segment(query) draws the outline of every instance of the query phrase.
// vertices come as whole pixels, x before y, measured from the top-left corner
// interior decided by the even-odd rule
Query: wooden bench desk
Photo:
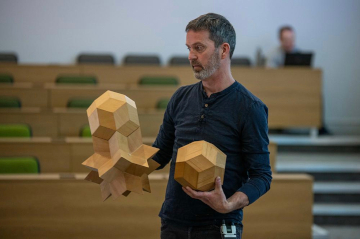
[[[47,110],[43,110],[38,107],[24,107],[20,108],[13,108],[15,109],[7,108],[0,108],[0,124],[28,124],[31,128],[33,137],[48,137],[55,138],[59,137],[58,120],[58,116]]]
[[[54,83],[58,75],[80,75],[81,71],[80,66],[74,65],[27,65],[19,64],[21,65],[0,64],[0,74],[4,73],[5,74],[11,74],[14,78],[14,82],[26,82],[42,84],[45,83]]]
[[[14,96],[20,99],[22,107],[38,107],[45,108],[49,106],[48,103],[48,90],[47,90],[42,87],[34,87],[34,83],[19,82],[21,83],[7,84],[0,84],[0,96]]]
[[[85,125],[89,124],[85,109],[78,109],[58,108],[54,108],[53,114],[57,115],[59,131],[59,137],[75,137],[79,136],[80,129]],[[156,137],[158,133],[163,120],[164,110],[146,110],[138,109],[139,120],[140,122],[141,132],[143,137]]]
[[[35,137],[31,138],[0,138],[0,156],[34,156],[38,158],[41,166],[41,172],[45,173],[78,172],[86,172],[89,170],[81,164],[85,160],[94,153],[92,138],[71,137],[67,137],[64,139],[53,139],[46,137]],[[271,167],[273,172],[276,172],[276,165],[277,145],[271,141],[269,145]],[[143,144],[151,145],[155,141],[155,137],[143,137]]]
[[[66,143],[62,141],[55,141],[50,138],[46,137],[35,137],[31,138],[0,138],[0,156],[34,156],[38,158],[40,163],[40,168],[41,172],[47,173],[72,172],[71,165],[72,160],[71,145]]]
[[[0,231],[3,239],[30,238],[47,238],[51,239],[64,238],[105,238],[109,239],[116,238],[128,239],[141,238],[155,239],[160,237],[160,221],[158,214],[165,196],[165,191],[167,183],[166,175],[152,173],[150,178],[152,193],[146,193],[142,195],[131,193],[127,198],[123,197],[114,201],[111,198],[105,202],[101,201],[99,185],[94,184],[83,180],[86,174],[64,175],[57,174],[24,176],[20,175],[0,175],[0,209],[1,213],[0,222]],[[253,204],[244,209],[244,228],[243,237],[254,239],[266,238],[289,239],[311,239],[313,193],[312,188],[312,177],[305,175],[280,175],[274,174],[270,191]]]
[[[150,86],[146,87],[134,86],[130,87],[130,88],[120,84],[105,84],[82,86],[79,85],[75,86],[67,86],[63,85],[47,84],[46,87],[49,91],[50,107],[66,107],[69,100],[75,98],[91,98],[95,99],[108,90],[114,91],[123,94],[127,96],[136,102],[137,108],[155,108],[159,100],[165,98],[169,99],[177,89],[177,87],[169,86],[158,87]]]
[[[84,65],[82,69],[83,74],[88,75],[95,75],[100,83],[122,83],[135,85],[138,84],[140,78],[144,76],[162,76],[177,77],[180,85],[184,85],[193,84],[199,81],[195,77],[189,63],[189,66],[130,66],[110,66],[88,65]]]
[[[34,79],[42,79],[59,74],[73,71],[84,75],[97,74],[100,83],[96,86],[54,86],[46,87],[50,102],[46,101],[47,97],[46,92],[33,91],[22,89],[10,88],[3,85],[0,89],[0,95],[15,95],[21,98],[24,106],[31,107],[65,107],[70,98],[81,97],[88,97],[95,98],[108,89],[126,94],[136,102],[139,108],[155,108],[157,101],[161,98],[170,98],[175,91],[177,87],[154,88],[130,87],[128,85],[118,86],[124,84],[136,85],[140,77],[144,75],[168,75],[177,76],[180,80],[180,85],[192,84],[198,82],[194,77],[190,67],[129,66],[100,66],[96,65],[70,66],[54,66],[8,65],[2,64],[0,68],[0,72],[20,69],[18,79],[23,79],[23,77],[33,75],[33,81],[29,80],[27,82],[40,82]],[[258,68],[232,67],[233,77],[263,101],[269,107],[269,127],[278,129],[295,128],[321,128],[322,104],[322,73],[321,69],[293,68],[270,69]],[[37,76],[36,72],[45,72]]]
[[[0,124],[11,124],[22,123],[30,125],[34,136],[39,137],[50,137],[54,138],[63,137],[76,137],[80,136],[80,131],[82,127],[88,125],[88,118],[86,114],[86,109],[59,108],[55,108],[51,110],[45,110],[35,107],[33,108],[7,109],[9,108],[0,109]],[[145,110],[139,109],[138,112],[141,127],[142,137],[156,137],[163,120],[164,110]]]

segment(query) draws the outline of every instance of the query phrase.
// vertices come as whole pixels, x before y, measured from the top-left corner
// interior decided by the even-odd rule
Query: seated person
[[[275,68],[280,67],[284,65],[285,55],[287,53],[299,53],[299,49],[295,47],[295,35],[294,31],[291,26],[284,26],[280,28],[279,33],[280,46],[274,49],[268,56],[266,60],[266,67],[273,68]]]
[[[284,26],[280,28],[279,33],[279,38],[281,45],[273,50],[269,55],[266,60],[266,67],[271,68],[275,68],[284,66],[285,57],[286,53],[300,53],[300,51],[295,45],[295,34],[293,28],[290,26]],[[331,135],[331,134],[325,126],[324,121],[323,123],[323,127],[322,127],[318,130],[318,134],[321,135]],[[275,130],[270,130],[270,133],[284,133],[284,131],[280,129],[273,129]]]

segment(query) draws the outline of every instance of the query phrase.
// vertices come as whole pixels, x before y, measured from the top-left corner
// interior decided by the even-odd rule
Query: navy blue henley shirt
[[[268,128],[267,124],[268,112],[266,105],[243,86],[237,82],[220,92],[207,96],[201,82],[195,84],[181,87],[173,95],[167,107],[159,133],[153,145],[161,150],[152,158],[161,165],[159,169],[164,167],[171,160],[169,179],[164,202],[159,217],[183,225],[194,226],[218,223],[224,220],[242,224],[243,213],[242,209],[236,210],[226,214],[218,213],[200,200],[193,199],[182,191],[182,187],[174,178],[177,149],[194,141],[204,140],[213,144],[227,155],[226,165],[223,186],[223,190],[227,198],[239,190],[247,195],[251,204],[270,189],[272,177],[269,159],[268,142]]]

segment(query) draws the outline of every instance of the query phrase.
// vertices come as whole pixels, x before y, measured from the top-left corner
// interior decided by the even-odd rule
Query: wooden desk
[[[74,65],[25,65],[19,64],[21,65],[0,64],[0,73],[11,74],[14,78],[14,82],[24,82],[39,83],[39,84],[55,82],[57,76],[65,74],[66,75],[79,75],[81,72],[80,66]]]
[[[38,137],[50,137],[54,138],[63,137],[78,137],[82,127],[89,124],[85,109],[54,108],[53,110],[41,110],[38,108],[23,108],[21,109],[0,109],[0,124],[23,123],[30,125],[32,129],[33,136]],[[148,110],[139,110],[139,117],[142,135],[144,137],[156,137],[163,119],[164,111]]]
[[[164,76],[177,77],[179,81],[180,85],[184,85],[193,84],[199,81],[194,77],[194,75],[189,63],[189,66],[173,66],[169,67],[155,66],[110,66],[88,65],[84,65],[82,69],[84,74],[89,75],[96,75],[100,83],[122,83],[135,85],[138,84],[140,78],[144,76]]]
[[[69,144],[71,144],[72,160],[72,172],[88,172],[87,168],[81,165],[82,162],[93,153],[93,150],[92,139],[90,138],[68,137],[64,140]],[[273,173],[277,172],[276,171],[276,165],[277,147],[276,143],[270,142],[269,146],[270,156],[270,163]],[[155,140],[155,138],[151,137],[144,137],[143,139],[143,143],[148,145],[152,145]],[[169,169],[169,165],[166,166],[166,171],[170,170]]]
[[[155,108],[159,100],[163,98],[170,98],[177,89],[176,87],[156,87],[152,86],[144,87],[133,86],[129,88],[123,85],[115,84],[106,84],[91,86],[62,86],[51,84],[49,84],[45,87],[49,90],[50,102],[50,107],[66,107],[69,99],[76,98],[91,98],[95,99],[108,90],[111,90],[123,94],[127,96],[136,102],[137,108]]]
[[[59,173],[82,172],[88,172],[88,169],[80,164],[94,153],[92,139],[90,138],[71,137],[63,139],[53,139],[46,137],[35,137],[31,138],[0,138],[0,156],[36,156],[39,160],[42,173]],[[143,143],[146,144],[151,145],[155,138],[144,138]]]
[[[86,114],[86,110],[84,109],[53,108],[53,114],[57,116],[58,122],[58,136],[63,137],[75,137],[79,136],[80,129],[85,125],[88,125],[88,118]],[[141,130],[143,137],[156,137],[158,133],[163,120],[164,112],[163,110],[143,110],[139,109],[138,112]]]
[[[235,79],[236,79],[255,95],[263,101],[269,107],[269,128],[294,128],[299,127],[306,128],[321,127],[322,103],[322,71],[318,69],[304,69],[295,68],[273,69],[258,69],[232,68],[232,72]]]
[[[39,107],[44,108],[48,107],[48,92],[47,90],[43,88],[36,87],[35,88],[33,83],[27,83],[21,82],[23,83],[5,84],[1,84],[0,87],[0,96],[15,96],[19,98],[21,102],[22,107]]]
[[[305,174],[274,174],[270,191],[250,206],[244,209],[244,229],[243,238],[260,239],[266,238],[287,239],[312,239],[312,234],[311,228],[313,223],[312,207],[313,203],[313,190],[312,192],[313,178]]]
[[[322,72],[318,69],[296,68],[270,69],[256,68],[232,67],[233,77],[264,102],[269,107],[269,128],[321,128],[322,104]],[[108,89],[126,94],[136,102],[139,108],[154,108],[159,98],[170,98],[177,88],[147,88],[129,87],[125,84],[135,85],[142,75],[168,75],[177,76],[180,80],[181,86],[198,82],[194,77],[190,67],[126,66],[119,67],[111,66],[52,66],[8,65],[2,64],[0,68],[0,72],[11,71],[20,71],[15,76],[19,81],[38,82],[50,82],[46,79],[64,73],[79,73],[84,75],[93,74],[97,75],[101,84],[97,86],[81,86],[81,88],[74,86],[67,87],[53,86],[49,87],[49,107],[65,107],[69,98],[74,97],[88,97],[95,98]],[[22,89],[5,89],[0,88],[0,95],[12,95],[21,96],[24,106],[33,106],[42,107],[47,106],[46,93],[29,91]],[[43,72],[39,76],[37,72]]]
[[[80,164],[94,153],[93,146],[91,138],[69,137],[62,139],[53,140],[47,137],[35,137],[30,139],[16,138],[0,138],[0,156],[36,156],[39,160],[42,173],[81,172],[88,172],[88,169]],[[277,145],[271,142],[269,146],[271,167],[273,172],[276,172],[276,163]],[[143,137],[143,143],[151,146],[156,137]],[[168,165],[164,171],[168,172],[169,168]]]
[[[30,108],[25,107],[18,109],[0,108],[0,124],[15,124],[19,123],[26,124],[30,125],[34,137],[48,137],[55,138],[59,137],[58,128],[58,118],[56,114],[54,114],[50,111],[42,110],[38,107],[34,107]]]
[[[0,156],[34,156],[39,159],[41,172],[47,173],[72,172],[71,165],[72,158],[71,151],[71,144],[67,144],[64,142],[53,141],[51,138],[43,137],[36,137],[32,138],[0,138]]]
[[[120,238],[124,239],[143,238],[154,239],[160,237],[160,221],[158,214],[164,199],[167,182],[166,176],[150,174],[152,193],[140,195],[132,193],[127,198],[123,197],[115,201],[110,199],[105,202],[101,202],[99,186],[83,180],[85,175],[51,175],[42,175],[28,176],[12,175],[0,176],[0,210],[3,214],[0,218],[0,231],[3,239],[30,238],[47,238],[52,239],[61,238]],[[274,175],[270,191],[256,202],[245,209],[244,230],[243,237],[254,239],[262,238],[295,239],[311,239],[313,193],[312,195],[312,178],[306,175]]]

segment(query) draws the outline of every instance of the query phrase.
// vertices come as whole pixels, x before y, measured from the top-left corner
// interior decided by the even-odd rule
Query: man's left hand
[[[240,192],[235,193],[232,197],[227,200],[221,185],[221,180],[218,176],[215,180],[215,190],[208,192],[202,192],[196,191],[187,186],[188,187],[183,187],[184,192],[194,199],[198,199],[205,203],[216,211],[223,214],[228,213],[236,209],[246,206],[248,203],[248,198],[244,193]],[[238,200],[236,199],[242,198],[242,200]],[[236,200],[230,200],[235,198]],[[246,196],[246,200],[243,200],[245,198]]]

